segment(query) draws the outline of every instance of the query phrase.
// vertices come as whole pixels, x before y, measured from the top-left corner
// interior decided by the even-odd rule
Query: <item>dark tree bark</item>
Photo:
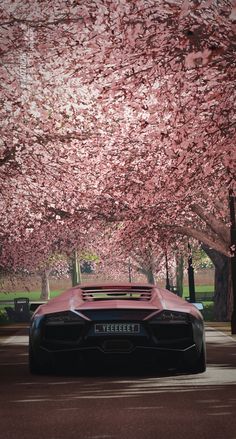
[[[147,278],[148,283],[153,284],[155,284],[155,281],[153,273],[151,269],[147,270],[147,271],[145,270],[144,272]]]
[[[231,256],[230,260],[231,280],[232,302],[231,328],[231,333],[236,335],[236,214],[236,209],[235,205],[236,201],[236,198],[233,193],[233,190],[229,190],[229,195],[230,219],[231,224],[230,229],[230,250]]]
[[[80,265],[80,261],[78,257],[77,251],[74,251],[71,263],[71,270],[72,286],[75,286],[81,283],[81,274]]]
[[[147,282],[151,284],[155,284],[155,279],[151,268],[149,269],[141,267],[137,267],[137,271],[140,273],[144,274],[146,276],[147,280]]]
[[[151,267],[147,267],[147,265],[143,266],[140,263],[140,265],[135,267],[133,264],[133,266],[138,272],[144,274],[146,276],[147,280],[147,282],[151,284],[155,284],[155,278]]]
[[[228,257],[209,247],[202,243],[202,247],[213,263],[215,267],[215,285],[214,308],[214,317],[216,321],[228,321],[232,311],[231,309],[232,305],[231,295],[230,278],[230,261]]]
[[[183,296],[183,285],[184,267],[184,262],[183,257],[181,254],[177,254],[176,257],[176,286],[178,295],[181,297]]]
[[[41,272],[41,294],[40,299],[43,300],[49,300],[50,298],[50,293],[49,278],[50,270],[49,270],[46,269]]]

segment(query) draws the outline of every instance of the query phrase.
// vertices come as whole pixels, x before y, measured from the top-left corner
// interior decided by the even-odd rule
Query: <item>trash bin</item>
[[[14,307],[15,317],[15,321],[20,322],[28,322],[30,319],[30,313],[29,302],[29,298],[15,298],[14,301]]]

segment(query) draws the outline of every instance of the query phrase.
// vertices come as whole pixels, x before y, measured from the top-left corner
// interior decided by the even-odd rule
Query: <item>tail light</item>
[[[187,313],[175,311],[168,310],[164,310],[164,311],[157,313],[150,321],[151,323],[160,322],[169,322],[167,323],[176,322],[182,322],[180,323],[187,322],[185,323],[189,322],[189,314]]]
[[[79,315],[71,311],[67,311],[69,312],[62,312],[50,314],[49,313],[46,317],[46,323],[52,324],[61,323],[83,323],[85,320]]]

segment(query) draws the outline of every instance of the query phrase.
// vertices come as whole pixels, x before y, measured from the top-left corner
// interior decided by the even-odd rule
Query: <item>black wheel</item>
[[[29,372],[32,374],[36,374],[40,373],[40,366],[35,359],[31,345],[29,345],[29,357],[28,355]]]
[[[32,374],[45,374],[50,373],[51,369],[51,365],[41,362],[37,361],[37,360],[35,357],[31,344],[29,344],[29,358],[28,356],[29,372]]]
[[[192,366],[189,371],[192,373],[196,374],[198,373],[202,373],[206,371],[206,351],[205,344],[203,343],[200,355],[197,360]]]
[[[185,363],[184,366],[182,364],[179,369],[181,373],[194,374],[202,373],[206,371],[206,353],[205,342],[204,344],[203,342],[202,347],[200,354],[195,362],[191,363]]]

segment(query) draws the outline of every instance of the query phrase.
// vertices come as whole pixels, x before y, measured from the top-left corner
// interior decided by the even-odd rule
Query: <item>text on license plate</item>
[[[95,324],[95,333],[107,333],[111,334],[113,333],[132,334],[136,334],[140,332],[140,324],[136,323],[98,323],[100,324]]]

